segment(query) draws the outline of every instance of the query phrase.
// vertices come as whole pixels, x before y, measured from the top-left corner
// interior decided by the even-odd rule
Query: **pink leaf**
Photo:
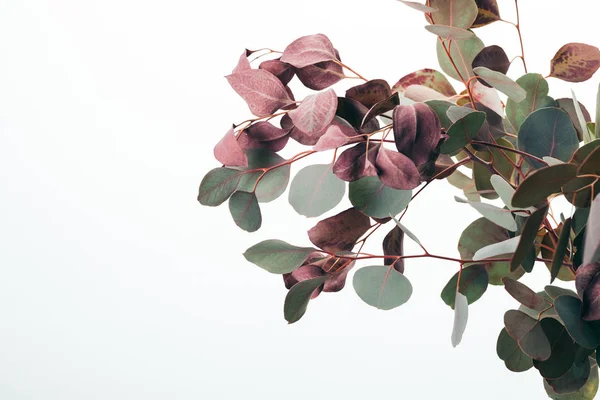
[[[266,116],[270,115],[280,108],[289,104],[292,102],[286,89],[279,79],[271,73],[267,71],[259,69],[252,69],[239,72],[237,72],[226,77],[233,89],[245,100],[253,114],[257,116]]]
[[[471,91],[474,98],[476,102],[480,103],[493,111],[500,116],[504,116],[504,109],[500,98],[496,89],[486,87],[477,80],[471,87]]]
[[[347,144],[350,140],[347,134],[345,134],[340,125],[332,124],[327,129],[324,135],[320,137],[313,149],[317,151],[322,151],[334,149]]]
[[[278,139],[284,137],[289,133],[285,130],[277,127],[268,122],[264,121],[260,121],[253,124],[246,129],[249,137],[258,141],[270,141]]]
[[[233,70],[232,73],[236,73],[252,69],[249,61],[247,57],[247,50],[245,50],[240,56],[238,62],[236,66]]]
[[[322,90],[327,88],[345,78],[342,66],[331,61],[324,62],[311,65],[296,70],[296,75],[303,85],[312,90]]]
[[[456,92],[451,84],[445,76],[437,70],[429,69],[422,69],[404,76],[392,87],[392,92],[403,93],[410,85],[418,85],[425,86],[445,95],[449,97],[456,95]]]
[[[248,158],[236,139],[233,128],[232,127],[217,144],[214,149],[214,157],[225,166],[240,166],[244,167],[248,165]]]
[[[416,102],[424,102],[430,100],[444,100],[448,101],[448,97],[426,86],[416,85],[411,85],[406,88],[404,96],[407,98]]]
[[[416,188],[420,183],[420,174],[414,162],[409,158],[403,154],[395,151],[386,149],[382,147],[379,151],[376,161],[376,166],[379,172],[379,178],[383,184],[391,188],[402,190],[408,190]]]
[[[321,62],[327,61],[336,60],[335,50],[329,39],[323,34],[312,35],[304,36],[294,41],[286,47],[281,58],[281,61],[291,64],[297,68],[301,68]]]
[[[318,135],[323,133],[325,129],[329,126],[335,115],[337,106],[337,97],[333,89],[327,91],[307,96],[297,108],[289,112],[289,116],[296,127],[302,131],[310,135]]]

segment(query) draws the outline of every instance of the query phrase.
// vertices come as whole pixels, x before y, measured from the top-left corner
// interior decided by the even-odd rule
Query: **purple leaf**
[[[319,222],[312,228],[308,232],[309,240],[318,247],[328,252],[333,253],[352,250],[358,240],[371,226],[370,219],[355,208],[351,208]]]
[[[294,68],[289,64],[276,59],[277,60],[270,60],[264,61],[259,65],[259,69],[263,69],[271,73],[277,77],[281,81],[284,86],[288,84],[293,77],[295,73]]]
[[[475,0],[478,8],[478,13],[477,17],[472,26],[472,28],[482,27],[496,21],[500,20],[499,8],[496,0]]]
[[[388,83],[384,80],[380,79],[375,79],[351,88],[346,91],[345,97],[351,99],[358,101],[366,107],[369,108],[373,107],[377,103],[385,100],[391,96],[391,89]]]
[[[580,267],[577,271],[577,283],[580,283],[579,274],[580,269],[584,268],[585,270],[582,276],[585,275],[591,276],[591,278],[587,284],[583,292],[582,299],[583,303],[582,310],[582,318],[587,321],[600,320],[600,261],[593,264],[589,264],[585,267]]]
[[[235,73],[226,77],[233,89],[245,100],[253,114],[257,116],[266,116],[270,115],[277,110],[291,103],[292,101],[283,84],[271,73],[267,71],[258,69],[253,69]]]
[[[337,107],[337,97],[333,89],[329,90],[312,95],[307,96],[298,107],[288,113],[295,127],[311,136],[317,136],[317,141],[320,136],[331,123],[335,115]]]
[[[327,62],[318,63],[314,65],[310,65],[296,70],[296,74],[298,78],[305,87],[314,90],[322,90],[327,88],[345,78],[342,66],[331,61],[325,61]]]
[[[384,255],[403,256],[403,247],[404,233],[399,226],[395,226],[385,237],[382,243]],[[385,265],[390,265],[393,263],[395,268],[398,272],[403,273],[404,271],[404,261],[405,260],[401,259],[397,261],[391,258],[387,258],[383,261]]]
[[[377,156],[376,162],[376,166],[378,170],[378,176],[383,184],[391,188],[401,190],[409,190],[415,188],[419,185],[421,180],[419,171],[413,161],[403,154],[398,152],[381,147]]]
[[[238,62],[236,66],[233,70],[232,73],[242,72],[243,71],[252,69],[249,61],[247,57],[247,50],[245,50],[240,56]]]
[[[290,273],[283,275],[284,283],[286,288],[290,289],[296,284],[303,281],[310,279],[316,278],[325,275],[325,273],[320,267],[312,265],[304,265]],[[312,299],[316,298],[321,292],[324,287],[320,286],[314,290],[311,296],[311,300]]]
[[[421,103],[417,103],[412,105],[399,106],[394,109],[393,118],[393,127],[396,144],[398,151],[409,157],[418,166],[423,164],[431,160],[431,155],[436,148],[442,136],[440,121],[434,111],[429,108],[426,104]]]
[[[342,97],[338,97],[338,105],[336,115],[346,121],[360,133],[370,133],[379,129],[379,122],[374,118],[368,119],[369,109],[359,102],[355,100]]]
[[[242,149],[246,150],[249,149],[265,149],[269,150],[273,152],[277,152],[281,150],[286,146],[290,136],[287,134],[283,137],[268,141],[260,141],[253,139],[249,137],[247,132],[245,131],[240,134],[238,139],[238,143]]]
[[[329,39],[324,34],[316,34],[300,37],[287,46],[282,55],[281,60],[290,64],[297,68],[302,68],[311,65],[326,61],[337,60],[335,49]]]
[[[456,91],[445,76],[438,71],[431,69],[422,69],[409,74],[401,78],[392,88],[392,92],[404,93],[409,86],[414,85],[426,86],[448,97],[456,95]]]
[[[265,121],[259,121],[246,128],[246,130],[248,137],[257,141],[270,141],[282,138],[288,134],[288,131],[278,128],[270,123]]]
[[[506,74],[510,66],[510,61],[507,56],[505,52],[501,47],[496,45],[492,45],[484,48],[476,55],[472,63],[472,68],[481,67],[485,67],[490,69],[501,73]]]
[[[217,144],[214,149],[214,157],[225,166],[240,166],[244,167],[248,165],[248,158],[237,140],[232,127]]]
[[[398,105],[400,104],[400,99],[398,93],[394,93],[387,98],[375,104],[371,107],[366,115],[365,115],[361,124],[361,128],[366,127],[375,117],[392,110]]]
[[[590,79],[600,66],[600,50],[596,47],[581,43],[568,43],[559,49],[551,61],[551,71],[550,76],[569,82],[582,82]]]
[[[362,142],[353,147],[346,150],[339,156],[334,165],[333,171],[340,179],[351,182],[359,179],[365,176],[377,176],[377,170],[374,165],[380,145],[369,144],[367,158],[367,146],[366,142]]]

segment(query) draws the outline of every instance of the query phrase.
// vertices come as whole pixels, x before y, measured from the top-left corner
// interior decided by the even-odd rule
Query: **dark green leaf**
[[[487,289],[488,283],[488,274],[483,264],[476,264],[463,268],[462,274],[460,282],[459,292],[466,296],[469,305],[471,304],[480,298]],[[457,272],[449,281],[443,289],[441,293],[442,300],[454,310],[454,304],[458,278],[459,273]]]
[[[290,324],[298,321],[305,313],[312,294],[316,289],[324,283],[328,276],[322,276],[302,281],[296,284],[291,288],[286,296],[284,304],[284,317]]]
[[[593,328],[592,324],[589,323],[581,318],[582,308],[582,304],[579,298],[568,295],[563,295],[556,298],[554,302],[554,306],[558,315],[561,319],[570,335],[578,344],[589,349],[593,349],[600,345],[600,338]]]
[[[591,369],[589,357],[583,364],[579,365],[573,364],[566,374],[557,379],[545,379],[546,383],[552,388],[552,391],[558,394],[566,394],[573,393],[581,389],[585,385],[590,375]]]
[[[533,365],[533,359],[530,357],[521,350],[516,340],[511,337],[506,330],[506,328],[503,328],[497,340],[497,353],[500,359],[504,361],[507,368],[513,372],[523,372],[529,370]]]
[[[412,286],[407,278],[392,267],[384,266],[370,266],[359,269],[354,275],[353,280],[353,285],[356,292],[363,301],[370,305],[379,309],[388,310],[395,308],[407,302],[412,294]]]
[[[541,320],[541,326],[550,343],[552,351],[550,358],[544,361],[540,361],[534,360],[533,363],[536,368],[544,378],[553,379],[558,379],[569,371],[575,360],[575,344],[563,325],[555,319],[551,318],[546,318]]]
[[[292,181],[290,186],[289,195],[289,202],[296,211],[301,215],[309,217],[317,217],[332,209],[341,201],[344,196],[345,190],[345,182],[338,178],[332,171],[331,165],[327,164],[309,165],[299,171]]]
[[[509,231],[501,227],[484,218],[479,218],[468,226],[463,232],[458,242],[458,250],[462,259],[471,259],[477,251],[486,246],[504,241],[510,238]],[[493,285],[503,285],[501,278],[507,276],[514,279],[519,279],[524,273],[523,269],[519,268],[513,272],[510,271],[510,266],[508,262],[491,262],[483,261],[478,264],[484,264],[488,273],[489,283]]]
[[[560,296],[566,296],[564,295],[571,296],[577,298],[578,298],[577,294],[573,291],[572,290],[559,287],[555,286],[547,285],[544,289],[545,291],[552,300],[556,299]]]
[[[594,149],[584,160],[581,164],[577,172],[578,175],[592,174],[600,176],[600,146]]]
[[[578,149],[579,143],[575,129],[567,113],[559,108],[549,107],[539,109],[530,114],[523,122],[519,130],[518,137],[518,149],[538,157],[550,156],[565,162],[569,161],[574,152]],[[530,158],[525,157],[526,161],[536,168],[541,168],[543,164]]]
[[[551,273],[551,284],[559,273],[564,260],[565,255],[567,251],[571,230],[571,218],[568,218],[565,222],[562,229],[557,246],[556,246],[552,264]]]
[[[471,28],[475,28],[487,25],[493,22],[500,20],[499,8],[496,0],[475,0],[478,8],[478,14],[476,19]]]
[[[549,397],[554,400],[593,400],[596,396],[598,389],[599,384],[598,373],[598,368],[592,367],[589,377],[584,386],[575,392],[566,394],[557,394],[548,383],[544,379],[544,387]]]
[[[449,129],[447,133],[449,137],[446,140],[441,147],[441,152],[444,154],[451,154],[456,152],[469,143],[475,136],[485,121],[486,116],[484,112],[475,111],[468,114],[454,123]]]
[[[229,209],[235,223],[242,229],[248,232],[252,232],[256,231],[260,228],[262,221],[261,211],[255,194],[241,191],[238,191],[233,194],[229,200]]]
[[[217,206],[221,204],[230,197],[235,190],[241,177],[243,172],[237,170],[221,167],[223,168],[215,168],[208,172],[202,180],[199,189],[198,200],[202,205],[213,206]]]
[[[244,256],[248,261],[272,273],[280,274],[289,273],[300,267],[309,256],[316,249],[309,247],[297,247],[280,240],[273,239],[263,241],[247,249]]]
[[[520,241],[514,254],[511,261],[511,270],[514,270],[520,266],[526,258],[529,252],[534,245],[534,242],[538,232],[538,230],[545,218],[548,210],[548,205],[535,211],[532,215],[528,217],[522,232]]]
[[[577,208],[573,215],[572,228],[575,236],[579,235],[584,229],[587,224],[589,216],[590,208]]]
[[[574,178],[576,174],[576,166],[569,163],[564,163],[545,167],[538,170],[531,174],[518,186],[512,199],[512,205],[516,207],[525,208],[535,205],[544,201],[549,196],[556,193],[560,193],[562,186]]]
[[[579,166],[587,157],[593,151],[600,146],[600,139],[596,139],[584,145],[575,151],[572,158],[570,162],[575,164]]]
[[[551,355],[551,348],[550,343],[540,324],[540,322],[524,313],[516,310],[508,310],[504,316],[504,321],[507,332],[512,338],[516,340],[523,352],[535,360],[542,361],[549,359]]]
[[[386,186],[380,181],[378,177],[368,176],[349,183],[349,198],[352,205],[365,214],[375,218],[383,218],[387,217],[391,214],[396,215],[406,208],[412,196],[412,190],[398,190]]]
[[[577,177],[568,182],[562,187],[562,191],[567,201],[579,208],[589,208],[591,204],[592,194],[600,193],[600,180],[596,180],[594,177],[588,176],[583,177]]]
[[[526,99],[518,103],[508,98],[506,105],[506,112],[507,118],[514,128],[518,130],[525,119],[533,112],[538,109],[546,107],[551,107],[556,105],[555,100],[548,96],[549,89],[547,81],[540,74],[534,73],[528,73],[517,79],[516,83],[520,85],[527,93]]]
[[[454,104],[443,100],[429,100],[424,102],[434,111],[441,123],[441,127],[446,130],[452,125],[452,121],[448,118],[447,113],[448,109]]]

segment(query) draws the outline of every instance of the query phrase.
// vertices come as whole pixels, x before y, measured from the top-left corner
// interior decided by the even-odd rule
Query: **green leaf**
[[[590,152],[590,153],[583,161],[579,167],[577,174],[580,175],[592,174],[595,175],[600,176],[600,145]]]
[[[540,203],[544,201],[553,194],[560,193],[563,185],[575,178],[577,171],[577,167],[569,163],[549,166],[540,169],[529,175],[517,188],[512,198],[512,205],[517,207],[526,208]]]
[[[451,342],[453,347],[456,347],[461,342],[468,320],[468,304],[467,299],[464,295],[457,291],[455,293],[455,312],[454,319],[453,328],[451,336]]]
[[[518,344],[508,333],[505,328],[503,328],[498,338],[496,349],[498,357],[504,361],[507,368],[513,372],[523,372],[529,370],[533,365],[533,359],[530,357],[521,350]]]
[[[572,155],[579,148],[579,143],[575,129],[567,113],[561,109],[552,107],[548,107],[539,109],[530,114],[521,125],[518,135],[518,149],[526,152],[539,158],[546,156],[550,156],[566,162],[568,162]],[[526,161],[536,168],[540,168],[544,165],[538,161],[525,157]]]
[[[552,263],[551,274],[551,284],[559,273],[564,260],[565,255],[567,251],[571,230],[571,218],[568,218],[565,222],[562,229],[557,246],[556,246],[554,255]]]
[[[584,386],[575,392],[571,393],[563,394],[557,394],[548,383],[545,379],[544,381],[544,387],[549,397],[554,400],[593,400],[596,396],[597,391],[598,393],[599,379],[598,368],[591,368],[590,374]]]
[[[495,257],[501,255],[510,254],[514,253],[518,245],[521,236],[515,236],[515,237],[496,243],[488,245],[476,251],[476,252],[473,256],[473,261],[480,261],[489,258]]]
[[[588,157],[590,153],[600,146],[600,140],[596,139],[591,142],[586,144],[581,147],[574,153],[571,161],[570,162],[580,166],[583,161]]]
[[[368,176],[349,183],[349,199],[353,206],[368,216],[375,218],[383,218],[387,217],[391,214],[395,215],[404,210],[410,201],[412,196],[412,190],[398,190],[386,186],[380,181],[378,177]]]
[[[545,381],[551,388],[553,393],[562,394],[570,394],[579,390],[585,385],[591,373],[590,359],[588,357],[584,363],[579,365],[573,363],[567,373],[557,379],[546,379]]]
[[[290,165],[286,164],[270,170],[261,178],[262,171],[251,172],[244,174],[238,185],[237,190],[249,192],[252,192],[256,184],[255,192],[259,202],[269,202],[274,200],[284,193],[289,181],[290,175]],[[247,171],[257,169],[273,167],[287,161],[277,154],[267,149],[247,149],[246,153],[248,157],[248,166],[245,170]],[[258,185],[255,183],[260,179]]]
[[[464,40],[472,38],[474,35],[474,33],[466,29],[459,28],[450,26],[436,24],[434,25],[429,25],[425,26],[426,30],[444,39],[459,40]]]
[[[519,267],[523,263],[531,249],[533,248],[535,239],[539,228],[546,216],[548,209],[548,205],[537,210],[530,216],[527,219],[524,226],[519,243],[511,261],[511,270],[514,270]]]
[[[472,63],[477,54],[485,47],[483,43],[478,37],[474,36],[473,38],[467,40],[455,41],[450,42],[446,40],[443,41],[450,53],[453,60],[462,60],[456,66],[460,75],[456,71],[452,63],[442,45],[442,40],[437,40],[436,49],[438,61],[443,72],[449,76],[459,81],[466,80],[474,75],[472,68]],[[446,2],[446,0],[441,1]]]
[[[497,225],[502,227],[511,231],[517,231],[517,225],[510,211],[495,206],[490,204],[478,202],[471,202],[460,198],[455,196],[455,200],[459,202],[468,204],[476,210],[483,216]]]
[[[478,250],[489,245],[496,243],[501,242],[510,238],[509,231],[495,224],[484,218],[480,218],[469,225],[462,233],[458,242],[458,250],[462,259],[471,259]],[[494,262],[482,261],[477,264],[484,264],[488,273],[489,283],[493,285],[503,285],[502,278],[506,276],[516,280],[520,278],[525,272],[521,267],[512,273],[508,262]]]
[[[591,132],[587,128],[587,123],[583,113],[581,107],[573,90],[571,90],[573,101],[573,105],[577,118],[577,123],[579,124],[583,139],[583,142],[586,144],[592,141],[594,138]]]
[[[573,291],[572,290],[559,287],[555,286],[547,285],[544,289],[545,291],[552,300],[556,299],[560,296],[566,296],[564,295],[571,296],[577,298],[578,298],[577,294]]]
[[[296,284],[291,288],[286,296],[284,304],[284,318],[291,324],[298,321],[305,313],[312,294],[316,289],[324,283],[328,276],[321,276],[319,277],[302,281]]]
[[[395,308],[407,302],[412,294],[412,286],[407,278],[390,266],[369,266],[360,269],[354,274],[353,281],[353,285],[356,292],[361,299],[368,304],[379,309],[388,310]]]
[[[290,184],[289,197],[289,202],[298,213],[307,217],[317,217],[334,208],[342,199],[345,193],[345,182],[338,178],[332,171],[331,165],[327,164],[317,164],[308,166],[299,171]]]
[[[558,379],[569,371],[572,365],[575,361],[575,344],[563,325],[555,319],[551,318],[546,318],[541,320],[541,325],[544,332],[548,338],[552,351],[550,358],[544,361],[533,360],[533,364],[544,378],[553,379]]]
[[[474,0],[429,0],[429,7],[438,9],[434,15],[435,23],[438,24],[452,26],[460,28],[470,28],[477,17],[478,13],[478,8]]]
[[[211,206],[218,206],[228,199],[236,189],[237,186],[243,173],[237,170],[221,167],[223,168],[215,168],[208,172],[202,180],[199,189],[198,200],[202,205]]]
[[[504,74],[500,72],[492,70],[486,67],[477,67],[472,71],[491,86],[508,96],[511,99],[518,103],[526,99],[528,93],[522,87]]]
[[[401,230],[412,240],[421,246],[423,246],[422,245],[418,238],[409,230],[394,217],[390,214],[389,217],[393,218],[392,219]]]
[[[522,351],[534,360],[543,361],[549,359],[551,355],[551,348],[550,343],[539,322],[521,311],[513,310],[508,310],[504,316],[504,321],[507,332],[512,338],[516,340]]]
[[[291,245],[283,241],[275,239],[263,241],[247,249],[243,256],[249,261],[271,273],[280,274],[289,273],[293,271],[304,263],[311,253],[317,251],[313,248],[309,247],[299,247]]]
[[[229,200],[229,209],[235,223],[242,229],[248,232],[252,232],[256,231],[260,228],[262,221],[261,211],[255,194],[241,191],[238,191],[233,194]]]
[[[549,90],[547,81],[540,74],[534,73],[528,73],[517,79],[516,83],[520,85],[526,92],[526,96],[523,101],[517,102],[509,98],[506,104],[506,112],[507,118],[514,128],[518,130],[523,122],[530,114],[538,109],[546,107],[554,107],[556,103],[548,94]]]
[[[488,283],[488,274],[483,264],[476,264],[463,268],[458,292],[466,296],[469,305],[480,299],[487,289]],[[459,273],[457,272],[449,281],[443,289],[441,293],[442,300],[453,309],[455,308],[455,297]]]
[[[487,151],[476,151],[476,156],[487,162],[491,162],[494,167],[506,180],[510,180],[514,170],[514,166],[507,158],[507,157],[513,161],[511,162],[516,162],[515,154],[511,152],[504,152],[498,149],[492,148],[488,148]],[[491,183],[492,172],[485,166],[480,163],[475,163],[473,167],[473,175],[476,185],[477,190],[482,191],[481,195],[488,199],[496,199],[498,197]],[[511,148],[513,147],[512,144],[503,138],[496,139],[498,144]]]
[[[456,152],[468,144],[475,136],[485,121],[486,116],[484,112],[475,111],[468,114],[455,122],[449,129],[447,133],[449,137],[445,140],[440,149],[442,154],[451,154]]]
[[[436,113],[441,124],[441,127],[447,130],[452,124],[452,121],[448,118],[447,113],[448,110],[453,104],[447,101],[441,100],[429,100],[424,102]]]
[[[554,301],[554,306],[558,315],[561,319],[570,335],[577,343],[586,348],[590,349],[594,349],[600,345],[600,338],[593,328],[592,324],[586,321],[581,318],[582,308],[582,304],[579,298],[568,295],[564,295],[557,297]]]

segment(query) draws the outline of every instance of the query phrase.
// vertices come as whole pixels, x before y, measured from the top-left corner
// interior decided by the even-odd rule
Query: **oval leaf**
[[[284,304],[284,318],[291,324],[298,321],[305,313],[313,292],[323,284],[327,278],[327,276],[321,276],[316,278],[304,280],[296,284],[291,288],[286,296]]]
[[[460,281],[460,286],[457,291],[465,296],[469,304],[471,304],[478,300],[486,292],[488,285],[488,274],[483,264],[476,264],[463,268]],[[455,309],[455,298],[459,273],[457,272],[448,282],[443,289],[441,293],[442,300],[453,309]]]
[[[536,310],[541,310],[545,303],[543,299],[536,294],[535,292],[525,285],[515,280],[505,276],[502,280],[504,284],[505,290],[515,299],[520,303],[525,306],[531,309]]]
[[[487,25],[493,22],[500,20],[499,8],[496,0],[475,0],[478,8],[478,14],[476,19],[471,28],[475,28]]]
[[[287,46],[282,55],[281,61],[288,63],[297,68],[302,68],[311,65],[326,61],[337,60],[335,49],[329,39],[323,34],[317,34],[300,37]]]
[[[308,166],[299,171],[290,184],[289,198],[289,202],[296,211],[301,215],[309,217],[317,217],[334,208],[342,199],[345,193],[345,183],[332,173],[331,165],[327,164],[321,164]]]
[[[474,36],[473,38],[454,42],[443,41],[450,53],[452,60],[461,60],[461,62],[456,64],[458,74],[450,59],[445,51],[441,40],[437,40],[436,49],[438,61],[443,72],[449,76],[459,81],[465,81],[474,75],[472,68],[472,62],[479,52],[485,47],[483,43],[478,37]],[[440,0],[445,2],[447,0]],[[486,104],[490,109],[490,106]]]
[[[246,102],[251,112],[255,115],[260,117],[270,115],[279,109],[293,102],[286,89],[279,79],[268,71],[259,69],[252,69],[237,72],[226,77],[231,86]]]
[[[255,194],[242,191],[238,191],[233,194],[229,200],[229,209],[235,223],[242,229],[248,232],[252,232],[256,231],[260,228],[262,221],[261,211]]]
[[[510,254],[515,252],[519,242],[521,236],[517,236],[497,243],[491,244],[480,249],[473,255],[473,261],[478,261],[494,257],[501,255]]]
[[[464,295],[457,291],[455,299],[455,311],[453,327],[451,338],[452,346],[455,347],[460,343],[468,322],[468,304],[467,299]]]
[[[595,349],[600,343],[600,338],[591,324],[581,318],[582,310],[582,304],[579,298],[568,295],[561,295],[555,299],[554,306],[557,313],[563,322],[570,336],[580,345],[589,349]]]
[[[197,198],[200,204],[208,206],[217,206],[221,204],[230,197],[237,187],[243,172],[237,170],[226,168],[215,168],[207,173],[201,182],[199,189],[199,193]]]
[[[505,362],[506,367],[513,372],[523,372],[529,370],[533,365],[533,360],[521,350],[517,342],[507,333],[506,328],[503,328],[498,338],[496,350],[499,357],[501,359]]]
[[[367,215],[374,218],[383,218],[387,217],[391,214],[396,215],[406,208],[411,199],[412,194],[412,190],[397,190],[386,186],[376,177],[365,177],[350,183],[349,188],[349,199],[353,206]]]
[[[517,129],[519,129],[524,120],[533,112],[541,108],[556,106],[555,100],[548,96],[549,89],[547,81],[540,74],[532,73],[528,73],[521,77],[516,81],[526,92],[526,97],[522,102],[517,102],[509,98],[506,104],[506,116],[510,123]]]
[[[238,142],[232,127],[217,144],[214,149],[214,155],[217,160],[226,166],[240,166],[245,167],[248,163],[248,158]]]
[[[461,40],[471,39],[474,35],[474,33],[466,29],[443,25],[435,24],[437,25],[429,25],[425,26],[426,30],[444,39]]]
[[[582,82],[590,79],[600,66],[600,50],[596,47],[581,43],[569,43],[560,48],[551,61],[551,71],[550,76],[555,77],[568,82]]]
[[[535,360],[544,361],[550,358],[551,354],[551,347],[548,338],[542,328],[540,322],[530,317],[523,312],[515,310],[508,310],[504,316],[504,321],[507,332],[512,338],[516,340],[523,352]]]
[[[455,122],[450,128],[447,133],[449,137],[445,140],[440,149],[442,154],[451,154],[456,152],[465,146],[475,137],[485,121],[486,117],[485,112],[472,111]]]
[[[429,0],[428,5],[439,10],[432,15],[433,21],[429,21],[432,23],[457,27],[460,28],[469,28],[476,20],[478,13],[478,9],[474,0]]]
[[[288,113],[295,127],[310,136],[319,136],[324,133],[326,128],[330,125],[335,115],[337,107],[337,97],[333,89],[329,90],[312,95],[307,96],[297,108]]]
[[[358,210],[353,207],[334,216],[325,219],[319,222],[312,228],[308,232],[309,238],[313,244],[322,249],[329,252],[334,253],[342,251],[351,251],[357,241],[371,226],[370,219]]]
[[[524,264],[531,250],[534,246],[534,243],[538,233],[539,228],[546,216],[548,209],[548,205],[537,210],[527,218],[521,234],[519,242],[511,261],[511,270],[516,270],[519,266],[523,266],[526,270],[530,271],[531,268],[526,268]]]
[[[472,70],[487,83],[499,91],[503,93],[516,102],[520,102],[526,99],[527,93],[522,87],[504,74],[485,67],[477,67]]]
[[[402,77],[392,88],[392,93],[404,93],[408,87],[416,85],[421,86],[425,86],[438,92],[445,96],[450,97],[456,95],[456,91],[446,77],[441,73],[433,69],[421,69]]]
[[[529,175],[517,188],[512,198],[512,205],[518,207],[524,208],[536,205],[544,201],[553,194],[560,193],[562,186],[574,178],[577,172],[577,168],[574,164],[564,164],[554,165],[542,168]]]
[[[248,261],[272,273],[279,274],[290,273],[300,266],[306,261],[310,254],[317,250],[310,247],[297,247],[280,240],[273,239],[263,241],[247,249],[244,256]]]
[[[379,309],[388,310],[395,308],[407,302],[412,294],[412,286],[407,278],[392,267],[384,266],[370,266],[359,269],[354,275],[353,280],[353,285],[356,292],[363,301],[368,304]]]

